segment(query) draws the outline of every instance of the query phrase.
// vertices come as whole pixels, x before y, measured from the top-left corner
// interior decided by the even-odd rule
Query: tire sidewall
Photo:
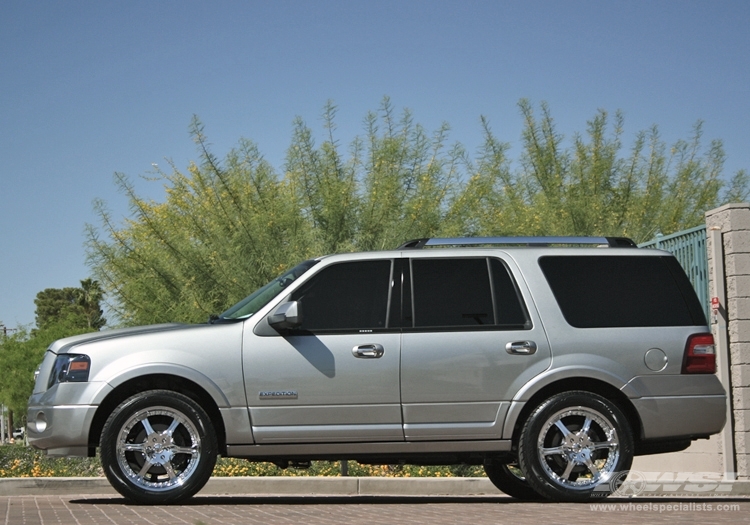
[[[485,472],[493,485],[505,494],[521,501],[536,501],[544,498],[536,492],[526,480],[525,478],[520,478],[510,471],[507,464],[490,463],[484,465]]]
[[[165,390],[154,390],[139,393],[127,399],[114,410],[103,427],[100,443],[100,456],[105,475],[111,484],[121,495],[138,504],[167,504],[178,503],[191,497],[203,487],[210,477],[213,470],[218,452],[218,447],[214,429],[207,414],[195,401],[181,394]],[[172,408],[181,412],[190,419],[198,431],[201,442],[201,450],[196,469],[182,484],[169,490],[153,491],[134,485],[123,472],[117,458],[117,443],[119,434],[123,426],[132,415],[141,410],[157,406],[162,406]]]
[[[630,424],[622,411],[612,402],[596,394],[580,391],[560,393],[546,400],[533,411],[525,423],[519,438],[519,464],[530,486],[546,498],[557,501],[586,501],[607,497],[614,489],[610,482],[619,473],[628,471],[632,463],[634,446]],[[598,411],[616,429],[619,446],[619,457],[613,471],[611,478],[590,489],[580,490],[564,487],[555,482],[542,467],[538,451],[538,439],[545,424],[556,413],[567,408],[584,407]]]

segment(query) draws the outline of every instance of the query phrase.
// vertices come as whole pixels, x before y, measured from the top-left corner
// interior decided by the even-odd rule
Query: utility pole
[[[9,332],[13,332],[18,330],[17,329],[9,328],[2,324],[0,324],[0,328],[2,331],[3,338],[7,337]]]
[[[6,407],[3,403],[0,407],[0,444],[4,444],[10,440],[12,436],[11,420],[9,418],[6,424]],[[6,327],[4,324],[0,324],[0,329],[2,334],[1,341],[8,337],[8,332],[12,332],[18,330]]]

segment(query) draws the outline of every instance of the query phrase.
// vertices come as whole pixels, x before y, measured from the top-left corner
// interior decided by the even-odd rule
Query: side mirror
[[[302,323],[302,314],[300,306],[297,301],[292,301],[281,304],[272,312],[267,316],[267,320],[270,326],[279,331],[288,330],[299,327]]]

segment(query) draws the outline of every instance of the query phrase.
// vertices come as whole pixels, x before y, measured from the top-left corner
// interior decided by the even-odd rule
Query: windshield
[[[319,261],[313,260],[309,260],[301,263],[254,292],[250,295],[221,314],[218,319],[240,319],[247,318],[251,316],[267,304],[282,291]]]

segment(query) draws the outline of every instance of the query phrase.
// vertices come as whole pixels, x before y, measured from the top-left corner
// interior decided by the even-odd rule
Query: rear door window
[[[411,260],[411,274],[413,322],[405,325],[417,328],[493,329],[520,329],[531,328],[526,311],[516,286],[503,262],[493,258],[427,258]]]

